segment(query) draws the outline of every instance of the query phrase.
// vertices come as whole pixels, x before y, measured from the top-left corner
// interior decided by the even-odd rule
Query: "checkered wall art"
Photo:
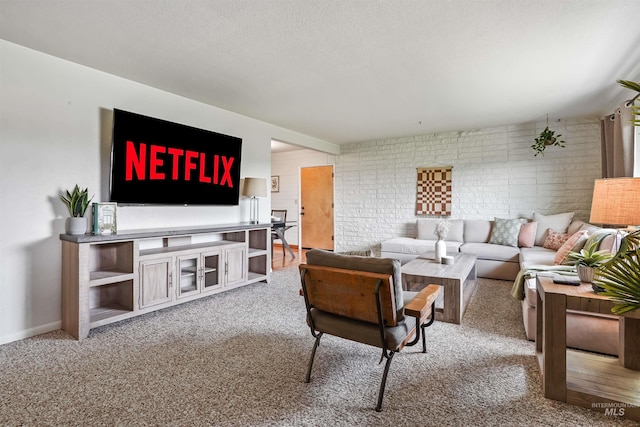
[[[452,208],[452,166],[441,167],[417,168],[417,200],[416,215],[427,215],[450,216]]]

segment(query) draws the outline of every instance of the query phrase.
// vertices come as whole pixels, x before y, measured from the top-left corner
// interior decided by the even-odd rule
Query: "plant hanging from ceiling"
[[[640,83],[624,80],[617,80],[617,83],[626,88],[636,91],[638,93],[631,103],[633,104],[640,94]],[[636,126],[640,126],[640,106],[634,105],[632,107],[632,113],[636,118],[631,122]]]
[[[530,146],[535,152],[535,156],[541,153],[544,157],[544,152],[547,147],[552,146],[558,146],[564,148],[565,141],[560,139],[561,134],[555,134],[555,131],[550,130],[548,124],[548,115],[547,118],[547,125],[537,138],[535,138],[535,143]]]

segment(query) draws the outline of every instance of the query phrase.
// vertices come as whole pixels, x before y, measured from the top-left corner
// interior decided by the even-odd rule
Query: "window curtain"
[[[605,117],[601,120],[601,143],[602,165],[602,178],[633,177],[634,165],[634,129],[631,121],[634,117],[632,113],[633,101],[626,101],[612,114]]]

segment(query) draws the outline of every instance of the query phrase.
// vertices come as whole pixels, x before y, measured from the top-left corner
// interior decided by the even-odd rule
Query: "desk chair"
[[[286,223],[287,210],[272,210],[271,213],[272,220],[274,220],[274,218],[277,218],[281,221]],[[271,233],[271,252],[273,257],[273,244],[275,240],[280,240],[280,239],[276,232],[272,230]],[[285,248],[284,244],[282,245],[283,257],[285,256]]]

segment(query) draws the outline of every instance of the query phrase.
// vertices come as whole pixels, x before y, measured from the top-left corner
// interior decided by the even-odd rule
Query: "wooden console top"
[[[80,235],[61,234],[59,239],[76,243],[86,243],[140,239],[144,238],[165,237],[212,233],[222,232],[236,230],[244,230],[271,227],[271,223],[258,223],[243,222],[237,223],[209,225],[163,228],[142,229],[134,230],[123,230],[111,235],[94,235],[89,233]]]

